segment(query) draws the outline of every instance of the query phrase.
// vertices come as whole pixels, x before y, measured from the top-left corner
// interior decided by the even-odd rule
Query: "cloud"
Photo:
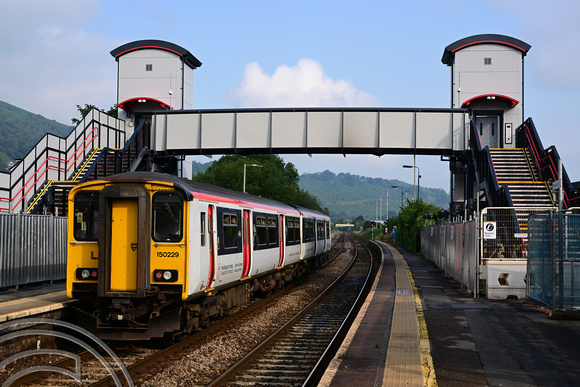
[[[88,20],[99,12],[99,1],[78,2],[73,0],[53,2],[25,0],[6,4],[0,17],[0,54],[3,58],[0,62],[0,100],[69,125],[70,119],[79,116],[75,105],[94,104],[102,108],[107,108],[116,103],[116,63],[109,53],[117,44],[99,35],[88,32],[83,27]]]
[[[367,106],[378,105],[377,99],[371,95],[357,90],[351,83],[345,80],[334,80],[325,74],[322,65],[317,61],[310,59],[301,59],[296,66],[290,67],[286,65],[280,65],[271,76],[266,74],[257,62],[248,63],[245,69],[243,81],[238,88],[230,90],[227,97],[233,103],[242,107],[316,107],[339,106]]]

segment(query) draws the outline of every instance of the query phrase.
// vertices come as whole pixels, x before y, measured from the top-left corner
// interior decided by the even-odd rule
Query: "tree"
[[[74,125],[76,125],[89,113],[91,109],[96,109],[102,111],[111,116],[117,118],[118,116],[118,109],[116,106],[110,107],[108,111],[105,112],[104,110],[98,108],[94,105],[85,103],[84,107],[80,106],[81,105],[76,105],[78,111],[79,111],[81,119],[73,118],[71,120]]]
[[[405,205],[397,216],[388,220],[389,230],[392,230],[394,226],[397,226],[398,239],[397,243],[416,252],[420,249],[420,244],[418,241],[421,231],[429,222],[423,218],[423,214],[431,214],[436,213],[442,210],[440,207],[425,202],[421,199],[414,201],[407,200]]]
[[[192,178],[199,181],[239,191],[243,190],[243,176],[244,164],[246,164],[246,192],[290,204],[305,207],[322,212],[318,199],[306,191],[300,189],[298,184],[299,180],[299,175],[293,163],[285,163],[279,156],[264,154],[243,157],[239,155],[229,155],[223,156],[215,162],[204,172],[200,172]],[[260,165],[261,167],[249,166],[252,164]]]

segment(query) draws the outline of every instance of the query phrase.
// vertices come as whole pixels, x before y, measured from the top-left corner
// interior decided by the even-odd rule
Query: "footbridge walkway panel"
[[[408,154],[447,155],[464,151],[468,147],[467,129],[469,125],[468,111],[464,109],[420,109],[350,108],[322,108],[290,109],[227,109],[167,111],[155,113],[152,118],[152,150],[160,153],[189,155],[270,153],[287,154],[307,153],[332,154]]]

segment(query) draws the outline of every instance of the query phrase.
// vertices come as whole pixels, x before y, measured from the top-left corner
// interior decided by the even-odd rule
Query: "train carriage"
[[[208,322],[210,317],[222,313],[226,309],[247,303],[254,291],[267,292],[309,270],[304,262],[327,251],[330,245],[330,218],[324,214],[259,197],[153,172],[132,172],[82,184],[72,190],[69,197],[70,208],[67,277],[67,295],[83,302],[79,314],[83,323],[104,338],[137,339],[160,336],[171,331],[191,331]]]

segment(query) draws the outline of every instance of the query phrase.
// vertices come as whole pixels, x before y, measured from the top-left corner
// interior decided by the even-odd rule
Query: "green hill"
[[[401,205],[401,189],[393,189],[392,186],[401,187],[403,191],[408,192],[407,198],[413,200],[413,185],[401,181],[378,178],[372,178],[346,173],[335,174],[327,170],[323,172],[306,174],[301,174],[299,184],[301,188],[309,192],[320,200],[321,206],[329,208],[334,223],[343,219],[353,219],[361,215],[366,219],[374,219],[379,216],[380,205],[378,204],[382,197],[382,218],[385,218],[387,210],[387,190],[389,194],[389,200],[388,204],[389,218],[395,216]],[[449,202],[449,195],[442,189],[437,189],[421,187],[420,191],[421,199],[428,203],[441,207],[446,208]]]
[[[5,172],[9,170],[8,164],[16,159],[23,158],[41,139],[45,133],[49,133],[63,137],[67,136],[70,132],[72,127],[57,122],[46,118],[41,115],[32,113],[7,103],[0,101],[0,171]]]

